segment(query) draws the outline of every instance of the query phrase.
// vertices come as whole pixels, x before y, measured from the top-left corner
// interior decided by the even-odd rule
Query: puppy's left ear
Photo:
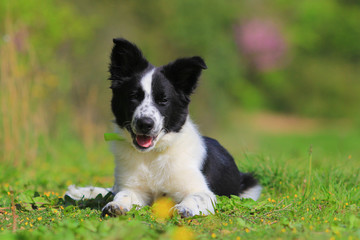
[[[182,58],[175,61],[163,67],[163,71],[164,75],[168,78],[177,89],[181,89],[185,94],[189,96],[195,89],[197,85],[198,79],[203,69],[208,69],[204,61],[201,57],[195,56],[190,58]]]

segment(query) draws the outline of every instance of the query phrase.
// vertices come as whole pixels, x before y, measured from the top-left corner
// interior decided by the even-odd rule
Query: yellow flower
[[[171,237],[171,239],[174,240],[190,240],[194,239],[194,234],[191,229],[184,227],[178,227],[172,232]]]
[[[38,217],[37,220],[40,221],[42,220],[42,217]]]
[[[164,197],[163,197],[156,200],[152,207],[152,210],[156,218],[165,219],[170,218],[173,214],[173,208],[175,205],[174,201],[172,199]]]
[[[211,236],[212,238],[216,238],[216,234],[214,233],[212,233]]]
[[[246,233],[249,233],[250,231],[247,227],[245,230]]]
[[[293,196],[296,198],[299,196],[296,194]]]
[[[285,230],[284,228],[280,231],[284,233],[285,231],[286,233],[286,228]]]
[[[305,218],[303,217],[301,217],[301,220],[305,220]]]
[[[237,240],[241,240],[241,237],[237,236],[236,239]]]

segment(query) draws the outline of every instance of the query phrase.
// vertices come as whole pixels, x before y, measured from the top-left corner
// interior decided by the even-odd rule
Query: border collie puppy
[[[261,187],[251,174],[240,173],[232,157],[216,140],[201,136],[188,114],[188,108],[190,101],[190,96],[196,87],[201,71],[207,67],[203,59],[197,56],[186,58],[181,58],[161,67],[155,67],[146,60],[137,46],[122,38],[115,38],[111,56],[111,62],[109,67],[112,93],[111,109],[115,117],[115,132],[122,136],[125,141],[112,141],[112,149],[115,156],[115,183],[112,189],[93,187],[80,187],[70,186],[67,195],[74,199],[93,198],[100,194],[104,195],[111,191],[115,196],[113,201],[108,203],[103,209],[103,215],[107,214],[113,216],[125,214],[135,205],[139,207],[152,204],[158,197],[169,196],[176,202],[175,209],[183,217],[213,213],[217,195],[237,195],[243,198],[250,198],[257,200],[261,192]]]

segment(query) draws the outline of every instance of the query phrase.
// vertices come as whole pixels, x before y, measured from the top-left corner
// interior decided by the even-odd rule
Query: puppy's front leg
[[[102,210],[102,216],[104,217],[106,214],[110,216],[124,215],[127,212],[135,205],[142,206],[146,205],[146,204],[141,195],[131,190],[122,190],[116,194],[113,201],[108,203]]]
[[[191,194],[185,197],[179,204],[175,205],[175,208],[182,217],[191,217],[195,215],[201,215],[199,214],[207,215],[210,213],[214,213],[214,207],[216,203],[216,196],[211,192],[199,192],[201,193],[197,193]]]

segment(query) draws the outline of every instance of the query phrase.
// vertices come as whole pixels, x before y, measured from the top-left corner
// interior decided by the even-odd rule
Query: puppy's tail
[[[243,189],[244,189],[239,195],[240,198],[250,198],[256,201],[260,196],[262,189],[262,187],[254,177],[249,173],[245,173],[243,176],[243,183],[242,181]]]
[[[112,188],[103,188],[90,186],[88,187],[76,187],[75,185],[71,185],[68,187],[68,191],[64,194],[75,200],[92,199],[93,199],[100,194],[104,197],[105,196],[110,192],[112,192]]]

